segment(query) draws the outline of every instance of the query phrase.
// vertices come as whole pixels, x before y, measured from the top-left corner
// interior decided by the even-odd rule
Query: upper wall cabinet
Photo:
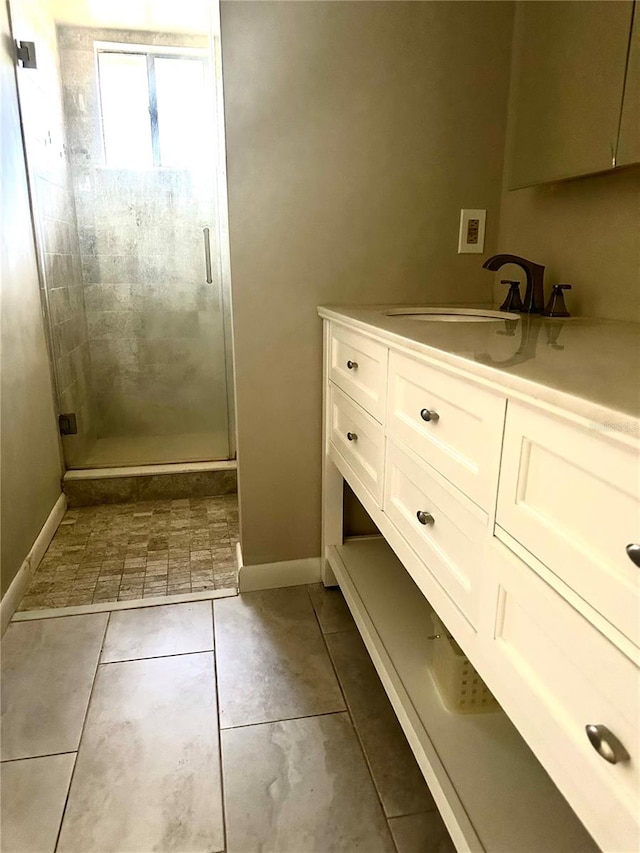
[[[514,44],[515,55],[512,108],[514,112],[511,133],[509,188],[514,189],[603,171],[623,163],[618,157],[618,140],[625,164],[640,160],[638,134],[638,56],[629,56],[630,35],[634,14],[634,3],[630,0],[599,0],[595,2],[548,2],[520,2],[517,7]],[[628,63],[632,71],[622,113],[623,96]]]
[[[616,162],[618,166],[627,165],[640,162],[640,4],[636,1],[625,86],[619,140]]]

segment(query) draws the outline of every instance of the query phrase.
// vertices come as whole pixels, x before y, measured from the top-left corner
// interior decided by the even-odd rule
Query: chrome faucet
[[[544,310],[544,273],[545,267],[518,256],[507,254],[497,254],[486,260],[483,264],[483,268],[493,271],[497,271],[504,265],[508,263],[514,264],[522,268],[526,276],[526,290],[523,302],[523,312],[528,313],[542,314]]]

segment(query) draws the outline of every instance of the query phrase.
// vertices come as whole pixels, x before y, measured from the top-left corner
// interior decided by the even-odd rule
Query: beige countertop
[[[321,317],[344,323],[394,343],[460,368],[477,377],[532,398],[543,401],[590,420],[595,428],[637,439],[640,434],[640,324],[593,318],[552,319],[531,315],[509,315],[491,322],[464,322],[460,323],[423,321],[397,316],[387,316],[387,312],[400,309],[411,311],[413,306],[322,306],[317,309]]]

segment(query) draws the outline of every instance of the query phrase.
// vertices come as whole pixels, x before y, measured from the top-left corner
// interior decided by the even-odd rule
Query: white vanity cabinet
[[[632,431],[615,432],[518,390],[499,375],[438,358],[437,351],[351,321],[336,309],[319,309],[325,320],[325,389],[323,550],[326,583],[339,583],[422,770],[458,849],[502,853],[583,853],[598,850],[631,853],[640,849],[640,792],[639,569],[629,560],[624,546],[640,540],[640,454]],[[476,716],[445,711],[430,674],[433,611],[438,613],[505,710]],[[342,540],[342,479],[347,481],[381,532],[382,537]]]

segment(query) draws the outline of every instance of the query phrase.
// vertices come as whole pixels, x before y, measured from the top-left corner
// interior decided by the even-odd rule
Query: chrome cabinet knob
[[[632,562],[640,569],[640,544],[630,544],[626,546],[626,550],[627,554]]]
[[[348,360],[346,364],[348,369],[351,370],[356,370],[358,367],[358,363],[354,361],[350,360]]]
[[[420,413],[422,419],[427,422],[438,421],[439,419],[439,415],[436,411],[430,410],[423,408]]]
[[[606,726],[598,724],[590,724],[585,726],[585,729],[590,742],[599,755],[608,762],[614,764],[621,762],[627,761],[631,758],[625,748],[619,740]]]
[[[434,524],[435,519],[429,512],[425,511],[418,511],[416,514],[418,520],[421,524],[426,525]]]
[[[358,437],[356,433],[351,432],[347,432],[346,436],[349,441],[357,441]]]

